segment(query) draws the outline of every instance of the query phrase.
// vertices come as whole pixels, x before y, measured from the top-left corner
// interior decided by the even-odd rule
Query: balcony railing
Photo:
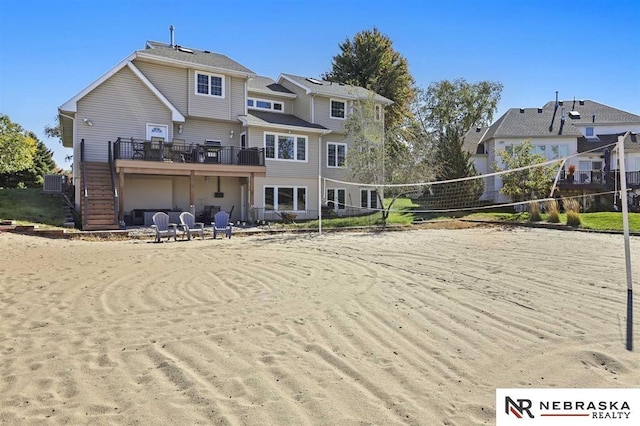
[[[114,144],[114,159],[119,160],[139,160],[146,161],[192,163],[236,165],[264,166],[264,149],[258,148],[249,148],[245,149],[232,146],[225,146],[210,144],[196,144],[176,143],[128,138],[118,138]]]
[[[580,185],[594,184],[599,185],[613,184],[620,179],[620,174],[619,170],[613,170],[610,172],[605,172],[601,170],[576,170],[572,177],[564,170],[560,172],[559,182]],[[631,187],[636,187],[640,186],[640,171],[631,171],[626,173],[626,177],[627,185]]]

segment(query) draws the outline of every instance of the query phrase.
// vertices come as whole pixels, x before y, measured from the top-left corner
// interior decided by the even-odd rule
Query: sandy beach
[[[48,424],[385,425],[470,425],[495,423],[495,389],[509,387],[640,387],[640,339],[636,336],[634,353],[625,349],[626,289],[623,236],[534,229],[482,228],[453,230],[433,229],[405,232],[251,236],[153,244],[150,240],[108,241],[57,240],[0,232],[0,424]],[[634,284],[640,292],[640,238],[631,238]],[[634,332],[640,336],[640,303],[636,297]]]

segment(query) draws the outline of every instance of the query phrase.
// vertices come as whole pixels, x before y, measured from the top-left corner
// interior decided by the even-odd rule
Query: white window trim
[[[346,206],[347,192],[346,188],[326,188],[325,198],[327,206],[331,201],[334,205],[333,211],[337,211],[342,210],[346,210]],[[333,199],[329,199],[328,194],[330,190],[331,190],[335,191],[335,195],[337,195],[337,191],[344,191],[345,197],[345,201],[343,206],[339,206],[339,198]]]
[[[309,139],[307,136],[299,134],[282,133],[270,132],[267,131],[263,133],[263,147],[265,150],[265,160],[276,161],[306,163],[308,162],[309,154]],[[284,159],[278,158],[278,136],[293,137],[294,139],[294,151],[296,158],[292,159]],[[268,158],[266,148],[266,135],[274,135],[275,139],[274,154],[274,158]],[[305,142],[305,160],[297,160],[297,154],[298,138],[304,138]]]
[[[199,71],[194,71],[194,91],[196,95],[224,99],[225,97],[225,89],[226,83],[225,76],[223,75]],[[200,93],[198,91],[198,75],[204,75],[208,77],[208,88],[209,92],[208,94]],[[211,95],[211,77],[217,77],[221,79],[221,95]]]
[[[382,110],[382,106],[379,104],[375,104],[374,107],[374,117],[375,121],[379,122],[382,121],[383,117]]]
[[[292,188],[294,191],[293,195],[294,209],[292,210],[285,210],[283,211],[303,212],[307,210],[306,208],[303,210],[298,209],[298,197],[297,197],[299,189],[304,189],[305,193],[305,204],[308,204],[309,195],[308,188],[305,186],[281,185],[263,185],[263,203],[265,211],[282,211],[279,207],[278,192],[278,188]],[[266,205],[266,188],[274,188],[274,210],[267,210]]]
[[[347,152],[348,148],[346,143],[334,142],[327,142],[326,151],[327,152],[326,159],[326,167],[329,168],[345,168],[346,166],[346,160]],[[345,147],[345,165],[341,166],[338,165],[338,152],[337,145],[341,145]],[[329,146],[332,145],[336,145],[336,154],[335,159],[336,165],[334,166],[330,165],[329,162],[330,159],[329,154]]]
[[[362,195],[362,191],[366,191],[367,193],[367,205],[366,207],[362,207],[362,199],[360,199],[360,208],[373,209],[372,205],[371,200],[375,198],[376,202],[376,209],[379,209],[379,201],[377,197],[377,193],[376,189],[368,188],[360,188],[360,198]]]
[[[169,137],[169,126],[165,124],[147,123],[146,124],[146,136],[147,140],[151,140],[152,135],[151,133],[151,129],[154,128],[161,128],[164,130],[164,134],[162,137],[164,138],[165,142],[170,140]]]
[[[330,98],[329,103],[329,114],[331,119],[345,120],[347,117],[347,101],[345,100],[338,99],[334,98]],[[332,103],[335,102],[339,102],[344,104],[344,117],[336,117],[332,115],[333,110],[332,107]]]
[[[284,113],[284,103],[279,101],[275,101],[267,99],[249,97],[248,96],[247,101],[251,100],[255,104],[252,106],[247,105],[247,108],[250,109],[264,110],[271,111],[279,113]],[[257,104],[259,101],[271,103],[272,107],[273,108],[268,108],[258,107]],[[275,104],[279,104],[281,107],[280,111],[274,108]]]

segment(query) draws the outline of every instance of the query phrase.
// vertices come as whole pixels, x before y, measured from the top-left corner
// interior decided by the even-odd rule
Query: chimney
[[[172,25],[171,24],[169,28],[170,32],[170,47],[173,48],[175,47],[174,36],[174,26]]]
[[[575,94],[574,96],[572,110],[575,111],[575,105],[576,101]]]
[[[561,122],[564,122],[565,120],[565,110],[564,106],[561,110]]]
[[[555,107],[557,110],[558,106],[558,91],[555,92],[556,96],[555,103]]]

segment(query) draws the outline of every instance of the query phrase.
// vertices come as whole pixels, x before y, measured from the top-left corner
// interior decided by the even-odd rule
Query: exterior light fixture
[[[84,117],[83,122],[86,124],[91,127],[92,125],[93,127],[93,122],[87,118],[85,118]]]

